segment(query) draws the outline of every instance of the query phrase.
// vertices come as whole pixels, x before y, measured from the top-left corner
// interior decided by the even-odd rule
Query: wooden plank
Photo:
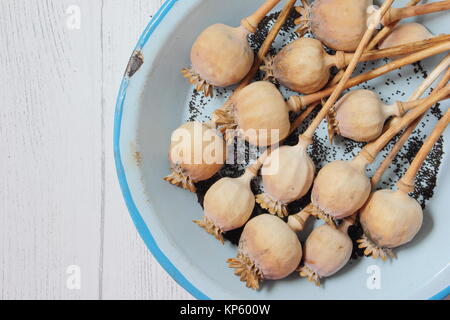
[[[174,282],[150,254],[142,240],[137,233],[125,206],[119,189],[113,161],[112,136],[113,129],[114,107],[121,79],[132,51],[141,33],[150,19],[164,1],[160,0],[135,0],[131,1],[115,0],[105,0],[103,15],[104,25],[103,29],[104,75],[105,134],[104,132],[106,167],[104,233],[103,272],[103,285],[102,298],[107,299],[191,299],[192,297]]]
[[[101,74],[101,1],[81,0],[16,0],[0,2],[0,178],[0,299],[96,299],[99,295],[99,276],[101,185]],[[81,28],[76,30],[76,21],[67,24],[68,15],[65,10],[75,3],[81,11]],[[66,272],[71,265],[77,266],[69,272],[81,271],[81,286],[79,290],[67,287],[67,280],[73,279]]]

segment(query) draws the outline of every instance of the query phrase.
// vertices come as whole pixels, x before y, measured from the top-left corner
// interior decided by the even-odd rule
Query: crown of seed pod
[[[192,67],[182,70],[183,75],[193,84],[196,85],[198,91],[204,91],[206,96],[212,95],[212,90],[214,86],[221,87],[229,86],[237,83],[243,79],[250,70],[254,60],[254,54],[248,42],[247,38],[249,33],[254,33],[259,23],[269,11],[273,9],[281,0],[267,0],[254,14],[242,20],[240,27],[235,28],[222,24],[215,24],[209,27],[201,33],[194,43],[191,50],[191,59]]]
[[[351,91],[342,97],[335,105],[335,117],[336,121],[333,122],[333,130],[342,136],[360,142],[369,142],[374,140],[380,136],[383,130],[386,120],[393,116],[400,117],[406,112],[419,105],[424,100],[420,99],[415,101],[404,102],[399,102],[389,105],[383,103],[380,99],[377,94],[372,91],[363,89]]]
[[[225,143],[222,136],[218,133],[216,129],[212,128],[207,124],[198,122],[189,122],[184,124],[172,133],[171,142],[169,153],[169,161],[172,173],[163,179],[170,183],[193,192],[197,191],[194,184],[197,182],[206,180],[210,178],[219,171],[225,162],[226,153],[225,150]]]
[[[300,136],[298,145],[292,146],[283,146],[272,151],[271,155],[267,158],[262,167],[261,174],[263,179],[264,193],[257,195],[256,200],[262,208],[266,209],[272,214],[276,214],[281,217],[288,216],[287,207],[288,204],[303,197],[308,191],[313,183],[315,172],[315,165],[307,153],[307,147],[309,143],[303,136]]]
[[[294,272],[299,265],[302,257],[302,247],[295,232],[291,230],[285,222],[275,216],[264,214],[251,219],[246,225],[240,239],[238,253],[236,258],[228,259],[229,267],[235,269],[235,274],[240,276],[241,281],[246,282],[247,287],[257,290],[260,286],[261,280],[277,280],[285,278]]]
[[[315,0],[311,5],[307,5],[305,0],[303,7],[297,7],[296,9],[303,17],[296,19],[296,24],[300,24],[299,33],[303,33],[309,30],[328,47],[337,50],[349,52],[355,51],[369,25],[371,15],[376,11],[368,9],[373,5],[373,0]],[[383,17],[381,21],[383,25],[387,26],[393,22],[406,18],[450,9],[450,4],[447,0],[410,7],[400,8],[390,8]]]
[[[307,278],[318,286],[320,286],[320,279],[332,276],[344,267],[350,259],[353,249],[353,243],[351,239],[348,235],[348,229],[353,223],[353,221],[344,221],[338,229],[332,227],[327,224],[324,224],[314,229],[307,239],[304,246],[303,265],[300,269],[300,276]]]
[[[284,139],[288,136],[290,129],[289,111],[297,112],[297,109],[291,109],[275,85],[267,81],[257,81],[247,86],[237,93],[232,102],[225,110],[219,109],[214,112],[215,124],[223,129],[238,129],[241,136],[252,145],[259,146],[269,146],[275,144]]]
[[[247,168],[244,174],[238,178],[223,178],[212,185],[205,195],[204,202],[204,216],[203,220],[194,222],[211,234],[219,241],[224,242],[222,234],[228,231],[242,227],[249,219],[253,211],[255,204],[255,197],[250,187],[251,180],[257,175],[264,155],[255,164]]]

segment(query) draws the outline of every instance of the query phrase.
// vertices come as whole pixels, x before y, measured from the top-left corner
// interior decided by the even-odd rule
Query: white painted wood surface
[[[154,0],[0,0],[0,299],[189,299],[193,298],[172,280],[149,253],[131,221],[121,196],[113,164],[112,133],[115,99],[126,64],[139,35],[163,1]],[[69,14],[65,11],[72,6],[80,9],[80,29],[72,30],[66,26]],[[81,285],[79,289],[71,282],[78,273],[66,273],[71,265],[80,267]]]

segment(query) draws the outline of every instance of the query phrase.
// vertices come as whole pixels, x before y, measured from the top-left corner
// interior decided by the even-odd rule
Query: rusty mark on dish
[[[131,155],[137,166],[140,167],[142,163],[142,154],[138,151],[137,151],[138,149],[135,143],[133,142],[131,142],[130,147],[131,151]]]
[[[135,159],[137,166],[140,166],[142,163],[142,156],[140,152],[136,151],[135,151],[133,155],[134,160]]]
[[[141,51],[139,50],[135,50],[132,55],[129,61],[126,71],[126,76],[130,78],[138,71],[143,64],[144,62],[144,57]]]

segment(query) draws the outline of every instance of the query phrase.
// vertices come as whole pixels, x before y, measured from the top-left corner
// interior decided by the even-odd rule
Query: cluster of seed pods
[[[256,61],[247,39],[248,33],[253,33],[261,19],[281,1],[267,0],[253,15],[242,20],[240,28],[232,28],[218,23],[202,32],[192,46],[191,55],[192,66],[182,71],[185,77],[207,96],[212,96],[213,88],[241,84],[229,100],[214,112],[211,123],[189,122],[177,129],[172,136],[169,158],[172,173],[164,179],[173,184],[195,192],[195,183],[209,179],[220,170],[226,159],[227,130],[232,130],[253,146],[267,147],[266,152],[238,178],[224,177],[211,186],[204,197],[204,218],[194,222],[223,243],[223,234],[244,226],[236,257],[228,260],[228,264],[249,288],[259,289],[261,281],[283,279],[298,269],[302,276],[320,285],[320,279],[333,275],[346,265],[352,253],[353,244],[347,232],[361,209],[361,221],[365,234],[360,243],[368,255],[386,257],[391,249],[410,241],[420,229],[422,212],[416,201],[408,196],[415,174],[432,146],[449,122],[449,111],[442,119],[406,175],[399,183],[399,191],[384,190],[371,194],[372,184],[364,171],[384,146],[399,132],[413,123],[435,104],[450,95],[450,86],[445,83],[426,98],[419,99],[421,94],[408,101],[385,105],[374,92],[367,90],[354,90],[340,98],[343,90],[403,66],[450,49],[450,41],[447,35],[433,37],[422,25],[413,23],[395,26],[397,21],[403,18],[450,9],[450,0],[414,7],[419,1],[411,1],[408,7],[398,9],[390,8],[393,0],[386,0],[379,11],[369,10],[373,0],[316,0],[311,6],[305,0],[298,10],[302,15],[298,22],[302,24],[301,30],[310,30],[317,39],[300,38],[285,47],[275,56],[267,59],[261,69],[266,73],[264,81],[249,83],[279,30],[272,30]],[[369,143],[353,161],[335,161],[325,166],[315,178],[315,165],[307,153],[318,125],[333,111],[331,129],[346,138]],[[295,146],[275,147],[291,134],[296,124],[290,122],[290,113],[299,113],[306,107],[327,97],[321,110]],[[398,60],[354,78],[352,74],[359,62],[379,59],[392,56]],[[295,233],[303,230],[309,216],[316,216],[326,222],[310,234],[303,248]],[[287,205],[305,196],[312,186],[311,204],[297,214],[289,216],[286,224],[281,218],[288,216]],[[268,81],[273,79],[290,89],[307,95],[291,97],[287,103],[275,85]],[[255,196],[249,185],[260,169],[265,192]],[[283,24],[296,1],[289,0],[276,24]],[[256,203],[269,212],[250,219]],[[330,70],[333,66],[344,70],[330,83]],[[387,203],[391,204],[396,217],[395,221],[389,220],[390,210],[381,210]],[[214,161],[197,160],[195,151],[208,155]],[[390,25],[372,38],[379,22]],[[398,117],[395,126],[385,126],[387,118]],[[333,55],[327,54],[322,44],[338,51]],[[369,51],[381,40],[377,50]],[[382,228],[388,222],[393,223],[389,228]]]
[[[392,247],[401,245],[411,240],[419,229],[422,221],[420,205],[416,201],[400,191],[394,192],[385,190],[374,193],[361,211],[361,222],[366,233],[359,241],[359,248],[365,248],[365,255],[371,255],[375,258],[380,257],[384,259],[388,256],[394,256]],[[352,242],[347,232],[350,225],[355,222],[356,214],[343,220],[338,228],[328,224],[324,224],[313,231],[308,238],[304,246],[303,265],[300,269],[300,275],[320,285],[320,280],[336,273],[346,265],[350,258],[353,249]],[[400,184],[407,187],[407,191],[411,191],[413,177],[425,157],[444,129],[448,125],[450,113],[448,110],[418,154],[410,168]],[[427,78],[409,100],[413,100],[422,95],[444,69],[448,70],[436,88],[440,89],[447,83],[450,77],[450,56],[447,56]],[[383,173],[418,123],[417,119],[405,132],[372,178],[372,186],[376,185]],[[298,214],[289,216],[288,223],[294,231],[299,232],[303,230],[307,221],[314,209],[312,203]],[[375,239],[384,239],[379,242],[374,242],[368,235],[373,227]],[[392,241],[391,247],[381,247],[379,243]]]
[[[414,238],[422,226],[423,218],[422,206],[413,198],[408,195],[414,191],[414,183],[415,177],[421,166],[434,145],[450,122],[450,110],[448,110],[439,121],[431,135],[427,139],[417,155],[414,159],[406,173],[397,184],[397,190],[385,189],[374,192],[370,197],[360,212],[360,221],[364,231],[363,237],[359,240],[359,248],[365,248],[365,255],[372,255],[375,259],[379,257],[386,261],[387,256],[395,259],[395,254],[392,249],[396,248],[409,242]]]
[[[172,133],[169,155],[169,161],[171,172],[172,173],[163,179],[172,184],[188,190],[192,192],[196,191],[195,183],[209,179],[221,169],[226,159],[226,148],[224,138],[221,132],[215,128],[217,124],[212,125],[209,123],[191,122],[182,125]],[[248,84],[254,76],[259,68],[262,59],[267,53],[276,36],[287,19],[289,13],[295,4],[296,0],[288,0],[277,20],[261,47],[259,51],[253,66],[235,91],[235,95]],[[257,23],[278,1],[266,1],[262,7],[252,16],[245,19],[247,25],[253,21],[253,25],[257,25]],[[203,156],[206,152],[216,158],[216,161],[207,161]],[[197,86],[197,89],[205,91],[205,86],[201,88]]]
[[[355,157],[352,161],[335,161],[328,164],[320,170],[314,182],[311,199],[315,210],[313,214],[319,217],[329,223],[334,224],[335,220],[345,218],[354,214],[364,205],[370,195],[371,185],[370,181],[366,174],[366,167],[373,162],[376,156],[392,138],[404,128],[408,126],[416,119],[438,102],[446,98],[450,92],[450,85],[446,85],[443,89],[434,92],[423,102],[421,106],[414,109],[409,112],[399,121],[395,127],[390,127],[380,138],[364,147],[359,155]]]

